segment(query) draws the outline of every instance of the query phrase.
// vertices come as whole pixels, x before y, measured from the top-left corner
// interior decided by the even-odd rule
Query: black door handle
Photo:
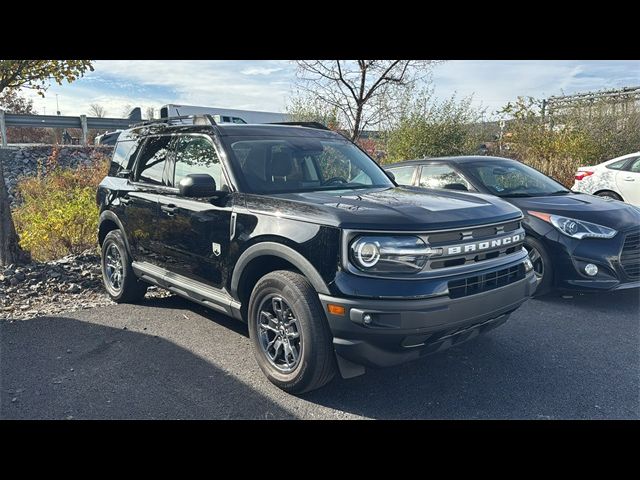
[[[174,215],[177,210],[178,212],[179,208],[178,207],[172,204],[167,204],[169,205],[161,205],[161,210],[166,213],[170,216]]]

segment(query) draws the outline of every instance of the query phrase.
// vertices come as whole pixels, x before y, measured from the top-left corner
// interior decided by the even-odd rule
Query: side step
[[[217,311],[233,317],[242,320],[241,311],[240,313],[241,304],[230,296],[229,294],[223,291],[196,281],[190,278],[169,271],[163,268],[147,262],[134,262],[132,264],[132,268],[137,276],[144,281],[157,285],[185,298]]]

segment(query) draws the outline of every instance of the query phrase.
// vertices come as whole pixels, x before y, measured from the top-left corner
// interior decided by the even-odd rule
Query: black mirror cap
[[[395,182],[396,180],[395,176],[392,171],[386,170],[385,171],[386,173],[389,178]]]
[[[451,184],[447,184],[442,188],[446,189],[462,191],[468,191],[468,189],[465,184],[457,183],[449,183]]]
[[[211,197],[216,194],[216,186],[215,181],[211,175],[207,174],[189,174],[180,180],[178,187],[181,195],[185,197],[192,197],[196,198]]]

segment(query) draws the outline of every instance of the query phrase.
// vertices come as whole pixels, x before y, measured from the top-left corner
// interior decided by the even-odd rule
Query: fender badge
[[[221,252],[221,248],[220,244],[216,243],[212,243],[212,251],[215,256],[219,256]]]

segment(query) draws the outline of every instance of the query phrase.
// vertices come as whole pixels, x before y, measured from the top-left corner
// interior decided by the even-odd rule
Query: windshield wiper
[[[570,190],[560,190],[562,191],[558,191],[547,194],[549,195],[564,195],[572,193]]]
[[[527,197],[529,197],[536,196],[526,193],[513,193],[511,194],[507,194],[499,195],[500,197],[507,198]]]

